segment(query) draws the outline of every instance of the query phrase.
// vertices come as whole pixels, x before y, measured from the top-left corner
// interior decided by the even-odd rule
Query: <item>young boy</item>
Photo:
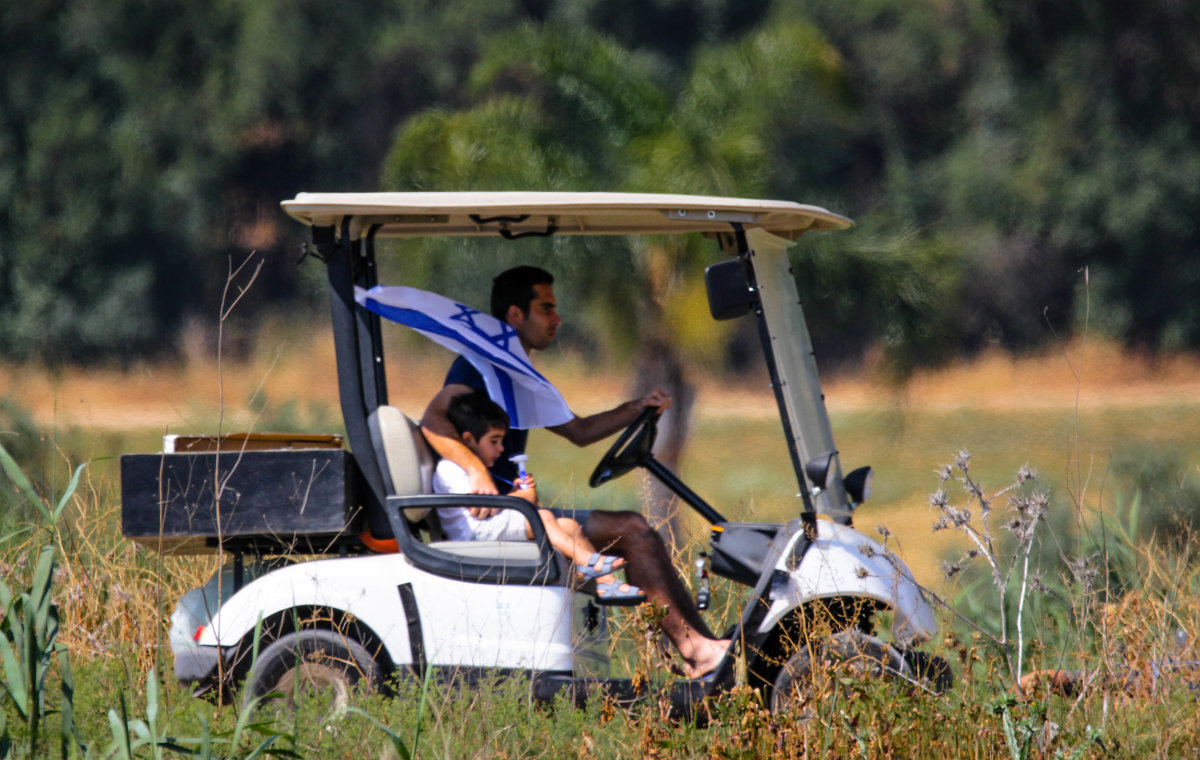
[[[538,509],[551,545],[575,563],[578,577],[585,582],[595,581],[597,597],[608,604],[636,604],[646,599],[639,588],[617,581],[610,572],[624,565],[624,559],[600,554],[586,539],[578,522],[569,518],[557,517],[548,510]],[[453,397],[446,413],[462,441],[486,466],[491,467],[503,452],[502,440],[509,426],[508,414],[502,408],[482,393],[472,392]],[[506,508],[490,518],[477,519],[464,506],[437,509],[441,525],[451,540],[529,540],[534,537],[531,527],[520,512]],[[437,466],[432,485],[435,493],[470,493],[468,472],[448,459],[442,459]],[[513,482],[514,490],[508,495],[523,498],[537,507],[536,482],[528,475]]]

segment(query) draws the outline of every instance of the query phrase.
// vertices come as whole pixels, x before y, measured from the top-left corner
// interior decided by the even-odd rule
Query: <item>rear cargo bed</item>
[[[168,447],[187,450],[121,456],[122,524],[124,536],[163,553],[199,554],[215,552],[219,545],[229,550],[259,553],[328,553],[348,544],[356,544],[361,527],[358,471],[353,456],[340,447],[340,439],[332,436],[309,437],[268,435],[229,437],[220,440],[197,438],[168,441]]]

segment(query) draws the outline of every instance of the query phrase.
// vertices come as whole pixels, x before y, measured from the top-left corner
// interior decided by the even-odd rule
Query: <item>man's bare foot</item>
[[[730,639],[718,640],[704,638],[693,641],[690,656],[684,657],[683,670],[684,675],[689,678],[700,678],[708,675],[718,667],[730,647]]]

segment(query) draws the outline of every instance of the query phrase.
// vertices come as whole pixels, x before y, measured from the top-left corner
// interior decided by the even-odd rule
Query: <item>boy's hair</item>
[[[469,432],[478,441],[492,429],[507,431],[510,424],[509,417],[503,408],[478,390],[452,397],[448,407],[447,416],[460,436],[465,432]]]
[[[506,270],[494,278],[491,295],[491,314],[501,321],[505,321],[509,307],[515,305],[520,309],[523,315],[528,316],[531,302],[537,296],[534,287],[539,284],[553,285],[554,279],[550,273],[540,268],[526,265]]]

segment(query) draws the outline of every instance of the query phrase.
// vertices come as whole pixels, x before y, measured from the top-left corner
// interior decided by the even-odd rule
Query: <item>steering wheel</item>
[[[589,485],[594,488],[623,475],[643,463],[649,456],[657,434],[657,427],[660,408],[648,405],[640,414],[620,435],[598,463],[589,480]]]

